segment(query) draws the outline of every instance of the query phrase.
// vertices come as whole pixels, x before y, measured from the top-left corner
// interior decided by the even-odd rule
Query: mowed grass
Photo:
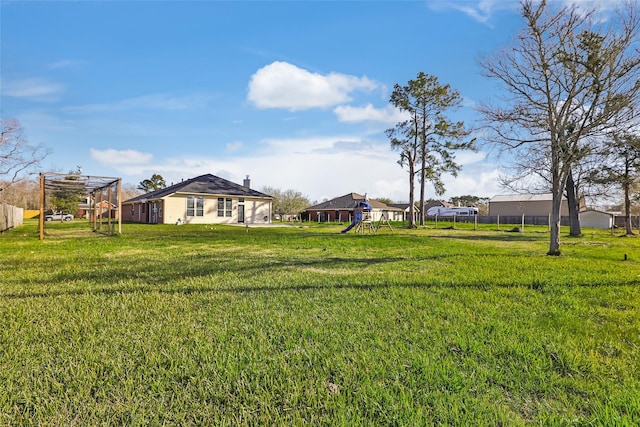
[[[416,230],[382,228],[377,235],[340,234],[341,225],[306,224],[302,227],[253,228],[194,225],[173,226],[124,224],[120,237],[91,232],[84,221],[47,225],[47,238],[39,242],[35,221],[0,235],[0,425],[630,425],[640,425],[640,240],[589,229],[581,239],[562,236],[562,257],[547,257],[548,235],[543,228],[528,228],[521,234],[457,224],[455,229],[428,227]]]

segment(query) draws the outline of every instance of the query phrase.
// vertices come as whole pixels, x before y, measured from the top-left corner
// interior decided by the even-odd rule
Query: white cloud
[[[226,146],[226,151],[230,153],[235,152],[239,150],[243,147],[243,143],[240,141],[235,141],[228,143]]]
[[[240,184],[246,175],[250,175],[253,188],[258,190],[266,186],[300,191],[313,201],[320,201],[353,192],[366,193],[371,197],[387,197],[395,201],[408,201],[408,172],[397,164],[398,153],[391,150],[387,141],[364,140],[356,136],[343,136],[337,137],[328,136],[305,139],[271,139],[262,141],[262,149],[245,155],[226,158],[195,156],[172,157],[143,165],[133,164],[113,164],[114,169],[132,182],[137,182],[155,173],[161,174],[167,182],[177,182],[202,174],[211,173]],[[457,159],[464,167],[457,178],[445,176],[444,180],[447,192],[442,198],[469,194],[488,197],[497,193],[499,189],[498,174],[494,166],[479,162],[484,158],[484,153],[465,153]],[[427,197],[437,197],[432,188],[427,186]]]
[[[304,154],[312,154],[316,152],[331,149],[337,142],[348,141],[354,142],[361,141],[359,137],[339,136],[328,137],[322,136],[317,137],[299,138],[274,138],[266,139],[261,142],[263,148],[266,153],[281,152],[294,152]]]
[[[149,163],[153,159],[153,155],[149,153],[145,153],[135,150],[116,150],[114,149],[98,150],[91,147],[90,152],[91,157],[101,163],[111,165],[137,165]]]
[[[612,10],[624,4],[626,0],[564,0],[560,3],[570,6],[575,6],[581,9],[589,10],[608,11]]]
[[[163,93],[159,93],[130,98],[111,103],[100,103],[77,106],[70,106],[63,109],[67,112],[89,114],[109,112],[118,112],[134,110],[166,110],[170,111],[194,109],[204,107],[209,99],[209,95],[197,94],[175,95]]]
[[[482,162],[486,160],[487,154],[481,151],[476,152],[468,150],[462,150],[455,153],[455,162],[463,166],[472,164]]]
[[[513,1],[497,0],[462,1],[452,0],[429,0],[428,4],[430,8],[437,11],[449,9],[457,10],[464,13],[479,22],[486,23],[491,19],[496,12],[504,10],[518,10],[519,6],[519,2],[514,0]]]
[[[485,24],[489,22],[497,12],[504,11],[518,11],[520,8],[520,3],[515,0],[485,0],[469,1],[447,0],[429,0],[428,5],[433,10],[439,11],[449,9],[453,9],[462,12],[477,21]],[[562,7],[568,6],[570,7],[575,6],[577,9],[585,12],[594,10],[601,14],[605,14],[624,4],[625,0],[559,0],[549,3],[553,6]]]
[[[469,195],[481,197],[493,197],[494,195],[504,193],[505,190],[500,186],[500,180],[501,174],[498,168],[486,164],[483,168],[473,167],[463,168],[457,177],[446,176],[444,179],[447,195],[454,196],[458,196]],[[444,196],[445,199],[450,197]]]
[[[324,75],[310,72],[285,62],[274,62],[257,71],[250,79],[247,100],[258,108],[281,108],[293,111],[315,108],[325,108],[351,101],[350,93],[359,90],[370,91],[378,87],[377,83],[365,77],[358,77],[336,73],[331,73]]]
[[[375,108],[372,104],[368,104],[363,107],[339,106],[334,109],[334,112],[337,116],[340,122],[352,123],[365,122],[369,121],[390,124],[398,123],[409,118],[407,113],[403,113],[398,109],[390,105],[389,105],[384,108]]]
[[[60,84],[51,82],[49,80],[41,78],[24,78],[26,79],[10,80],[3,80],[1,85],[2,89],[2,95],[11,97],[22,98],[31,98],[35,100],[40,100],[45,101],[54,99],[54,96],[59,94],[64,90],[64,86]]]
[[[49,64],[48,67],[49,69],[53,70],[76,67],[83,65],[87,62],[86,61],[76,60],[60,60]]]

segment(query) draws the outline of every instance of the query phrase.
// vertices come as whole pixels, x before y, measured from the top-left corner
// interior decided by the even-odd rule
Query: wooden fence
[[[19,208],[5,203],[0,203],[0,232],[3,232],[9,229],[23,224],[23,208]]]

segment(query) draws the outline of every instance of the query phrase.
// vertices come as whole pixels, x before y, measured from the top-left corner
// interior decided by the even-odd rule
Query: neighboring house
[[[184,181],[161,190],[154,191],[122,202],[122,215],[123,221],[164,224],[266,224],[271,222],[272,206],[273,197],[251,189],[248,175],[243,186],[219,177],[207,174]]]
[[[357,205],[359,201],[364,201],[366,197],[356,193],[349,193],[349,194],[329,200],[307,208],[303,213],[306,218],[311,221],[328,222],[350,222],[353,216],[354,209]],[[380,220],[383,214],[388,214],[389,221],[402,220],[403,216],[403,209],[392,207],[375,200],[367,200],[372,207],[371,214],[371,218],[374,222]]]
[[[410,209],[410,203],[393,203],[387,205],[390,207],[400,209],[402,210],[402,213],[398,212],[393,212],[393,216],[389,218],[392,221],[409,221]],[[417,205],[414,204],[414,221],[417,221],[420,211]]]
[[[610,212],[606,212],[593,209],[586,209],[586,210],[579,212],[579,219],[581,227],[588,228],[597,228],[608,229],[613,228],[615,219],[615,214]]]
[[[90,197],[86,197],[83,202],[79,203],[77,211],[75,213],[75,218],[84,218],[93,221],[93,212],[100,210],[100,206],[102,207],[101,211],[101,215],[103,218],[107,218],[109,214],[109,210],[111,210],[111,219],[118,219],[118,212],[117,205],[110,203],[106,200],[100,201],[102,202],[92,201]]]
[[[523,194],[497,195],[489,200],[489,215],[516,216],[526,215],[529,216],[548,216],[552,211],[552,193],[546,193],[544,194]],[[563,197],[561,204],[561,216],[568,216],[568,205],[567,200]]]

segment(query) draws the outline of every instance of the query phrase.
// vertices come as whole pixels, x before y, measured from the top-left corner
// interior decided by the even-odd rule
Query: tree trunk
[[[409,163],[409,181],[410,185],[409,196],[409,224],[408,226],[410,229],[415,228],[415,222],[414,217],[415,219],[414,208],[415,204],[414,189],[415,172],[411,161]]]
[[[421,207],[420,210],[420,215],[419,224],[420,226],[424,226],[425,214],[424,206],[425,200],[424,202],[425,192],[425,182],[424,184],[425,178],[424,169],[422,169],[420,175],[421,176],[420,183],[420,201],[419,206]]]
[[[577,196],[577,188],[573,179],[572,172],[570,171],[567,179],[566,188],[566,192],[568,204],[570,223],[570,236],[581,236],[581,228],[579,220],[579,200]]]
[[[561,166],[560,155],[560,147],[559,142],[552,142],[551,159],[552,191],[552,209],[550,221],[550,241],[548,255],[556,256],[560,256],[560,237],[561,211],[562,199],[568,176]]]
[[[630,173],[630,163],[628,159],[625,163],[625,178],[623,183],[624,187],[624,193],[625,225],[626,235],[634,235],[632,228],[631,217],[631,211],[630,188],[631,184],[629,179]]]
[[[554,189],[553,194],[551,218],[550,219],[550,246],[547,255],[560,256],[560,242],[559,237],[560,233],[561,209],[562,196],[563,194],[562,187],[558,187],[558,189]]]

